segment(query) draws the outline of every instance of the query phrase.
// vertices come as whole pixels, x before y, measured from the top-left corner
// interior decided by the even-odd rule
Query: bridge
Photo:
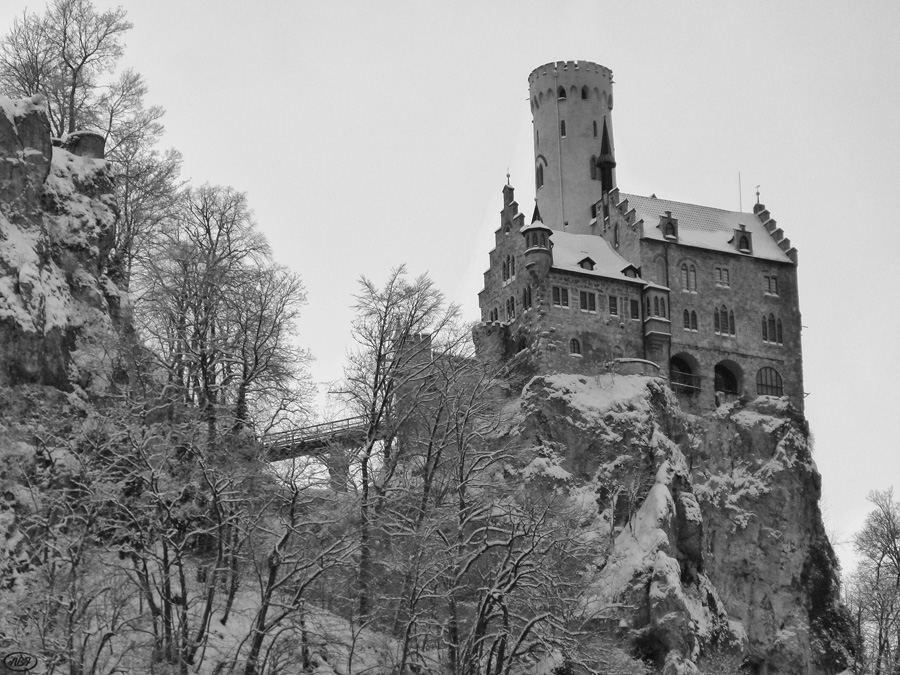
[[[328,422],[268,434],[261,440],[271,461],[283,460],[302,455],[310,455],[332,444],[365,441],[367,427],[367,416],[355,416]]]

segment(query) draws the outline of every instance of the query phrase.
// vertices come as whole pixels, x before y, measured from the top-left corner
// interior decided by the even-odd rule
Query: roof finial
[[[760,185],[757,185],[756,188],[756,192],[757,204],[760,204],[760,189],[759,191]]]
[[[510,176],[509,167],[507,167],[507,171],[506,175],[507,179],[507,186],[510,186]]]

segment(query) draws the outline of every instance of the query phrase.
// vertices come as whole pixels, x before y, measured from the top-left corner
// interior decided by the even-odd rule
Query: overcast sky
[[[499,216],[507,168],[521,209],[529,214],[533,200],[532,145],[527,76],[538,65],[557,60],[592,60],[614,70],[617,182],[623,191],[730,209],[739,208],[738,172],[742,177],[744,210],[750,210],[759,184],[763,201],[798,249],[807,414],[815,440],[815,458],[823,477],[826,526],[840,539],[849,539],[868,511],[867,492],[900,484],[898,335],[900,304],[894,294],[900,238],[898,187],[900,183],[900,3],[892,1],[704,2],[446,2],[157,0],[123,3],[133,24],[122,63],[143,73],[151,87],[148,103],[166,107],[167,143],[183,152],[185,176],[194,182],[228,184],[247,193],[260,227],[273,245],[276,259],[302,274],[308,293],[301,338],[317,359],[313,371],[317,382],[337,379],[348,347],[353,298],[361,274],[383,282],[391,267],[405,263],[413,275],[426,271],[471,320],[479,319],[477,300]],[[9,0],[0,7],[0,25],[6,27],[26,4]],[[837,546],[846,562],[850,547]]]

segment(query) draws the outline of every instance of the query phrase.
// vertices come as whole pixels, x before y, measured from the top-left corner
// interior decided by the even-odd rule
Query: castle
[[[705,410],[736,397],[787,396],[798,410],[803,410],[801,327],[797,287],[797,253],[762,203],[746,213],[623,193],[617,188],[612,112],[612,71],[593,62],[573,61],[545,64],[529,75],[530,103],[533,118],[536,203],[531,221],[527,225],[508,182],[504,187],[501,219],[479,300],[482,322],[475,334],[480,349],[498,349],[505,358],[520,359],[536,372],[597,373],[611,366],[667,376],[675,392]]]

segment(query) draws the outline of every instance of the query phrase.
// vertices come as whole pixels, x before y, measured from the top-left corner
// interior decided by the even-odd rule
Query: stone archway
[[[701,382],[699,363],[689,354],[682,352],[671,357],[669,364],[669,377],[672,388],[676,393],[694,396],[700,394]]]
[[[739,365],[733,361],[729,360],[723,360],[716,364],[714,368],[714,391],[722,394],[739,396],[743,389],[743,372]]]

